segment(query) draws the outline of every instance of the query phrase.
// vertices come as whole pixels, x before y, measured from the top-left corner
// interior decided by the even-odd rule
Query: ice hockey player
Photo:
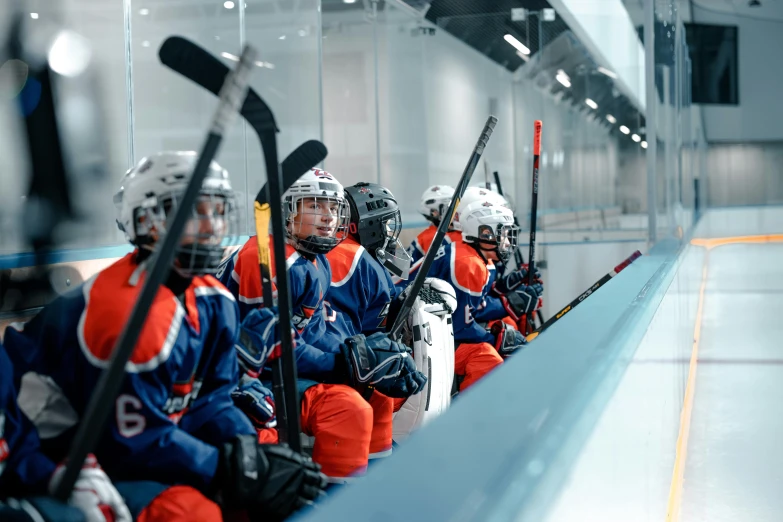
[[[301,423],[304,434],[315,437],[313,457],[333,483],[344,483],[353,475],[362,473],[367,467],[372,434],[375,402],[368,402],[363,395],[372,396],[372,387],[390,397],[403,397],[414,393],[415,365],[403,346],[380,333],[366,337],[360,334],[338,344],[326,335],[325,321],[340,320],[339,314],[323,304],[331,279],[331,272],[326,256],[348,234],[349,212],[342,185],[328,172],[312,168],[284,193],[282,205],[286,224],[286,254],[292,301],[293,324],[297,333],[296,357],[301,401]],[[223,265],[221,279],[237,298],[241,315],[250,313],[263,302],[255,236],[251,239]],[[262,310],[270,322],[258,325],[254,343],[257,353],[240,353],[242,364],[255,375],[260,374],[267,388],[271,385],[262,373],[268,355],[278,343],[275,311]],[[358,362],[365,356],[369,366],[363,369]]]
[[[326,479],[310,459],[283,446],[257,444],[254,427],[229,396],[240,380],[235,347],[240,327],[235,299],[213,276],[223,254],[222,242],[236,226],[236,207],[227,172],[213,161],[196,202],[193,214],[184,231],[169,278],[159,290],[126,370],[120,394],[114,400],[110,423],[94,452],[138,520],[221,520],[221,510],[246,512],[252,517],[282,517],[318,497]],[[145,158],[123,176],[121,189],[115,196],[119,225],[136,249],[72,291],[54,300],[20,330],[8,329],[4,340],[15,370],[15,382],[36,378],[27,391],[32,410],[26,412],[48,443],[47,452],[63,454],[103,369],[107,367],[117,340],[137,298],[150,257],[183,193],[198,156],[192,152],[164,152]],[[28,387],[26,383],[20,389],[20,405]],[[220,499],[220,507],[210,499]]]
[[[30,421],[18,406],[12,366],[4,348],[0,343],[0,520],[68,522],[74,521],[105,522],[128,522],[132,520],[128,508],[117,490],[92,455],[88,457],[79,475],[69,501],[70,506],[59,502],[51,496],[64,468],[57,465],[42,453],[37,432]]]
[[[344,190],[350,209],[349,236],[327,254],[331,272],[331,283],[325,299],[344,320],[327,321],[327,334],[339,341],[359,333],[367,335],[386,330],[389,308],[397,293],[390,274],[402,279],[408,279],[411,259],[398,240],[402,226],[400,213],[396,200],[389,190],[375,183],[359,183]],[[387,397],[375,391],[368,401],[373,407],[373,429],[370,446],[370,459],[385,457],[392,454],[392,421],[395,399]],[[426,377],[418,371],[411,374],[411,395],[426,383]],[[400,398],[395,401],[401,405],[405,398]]]
[[[512,270],[506,270],[508,258],[496,260],[495,265],[496,270],[490,270],[490,289],[479,308],[473,314],[475,320],[480,323],[486,323],[489,329],[505,327],[495,323],[502,321],[524,333],[528,325],[527,316],[541,306],[541,297],[543,293],[543,283],[539,272],[536,268],[535,284],[528,286],[528,278],[527,265],[516,267]],[[485,197],[500,205],[511,208],[505,197],[495,192],[486,189],[474,187],[471,191],[486,191]]]
[[[413,265],[423,258],[429,249],[438,227],[443,213],[447,210],[454,194],[454,189],[446,185],[433,185],[423,192],[418,210],[430,223],[413,241],[408,249]],[[444,242],[449,242],[462,236],[450,226],[448,233],[444,238]],[[395,279],[395,284],[399,285],[401,280]]]
[[[460,391],[469,387],[503,362],[503,357],[509,355],[526,344],[524,337],[514,329],[502,322],[494,331],[488,331],[477,323],[473,314],[479,308],[490,289],[495,260],[501,260],[511,253],[516,244],[516,231],[511,210],[494,197],[488,197],[490,191],[477,187],[468,187],[456,211],[453,227],[461,233],[462,240],[442,244],[429,272],[429,276],[445,280],[454,287],[457,299],[457,309],[452,316],[455,344],[455,370]],[[413,268],[411,277],[416,276]]]

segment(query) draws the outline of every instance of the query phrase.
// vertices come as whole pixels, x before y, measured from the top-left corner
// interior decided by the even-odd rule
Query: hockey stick
[[[600,279],[589,288],[547,321],[540,327],[526,337],[527,342],[533,340],[544,331],[550,327],[565,315],[604,285],[615,276],[641,256],[641,252],[637,250],[629,257]]]
[[[277,254],[275,258],[275,271],[278,276],[277,281],[280,325],[291,325],[291,301],[285,255],[284,226],[281,205],[267,202],[280,202],[282,194],[276,139],[277,126],[269,106],[250,88],[240,113],[255,131],[261,144],[264,155],[268,181],[258,194],[254,206],[259,247],[259,262],[265,306],[271,305],[271,269],[268,250],[268,224],[271,220],[273,249]],[[281,355],[278,362],[272,364],[273,390],[278,407],[278,431],[281,440],[287,440],[293,451],[301,451],[300,430],[297,385],[297,376],[291,331],[287,328],[281,328]],[[220,81],[228,70],[227,66],[202,48],[184,38],[175,36],[167,39],[161,47],[159,57],[163,64],[213,93],[217,93]],[[261,215],[269,209],[266,217]]]
[[[537,213],[538,193],[539,167],[541,144],[542,121],[537,119],[534,123],[533,171],[532,180],[531,205],[530,230],[529,247],[528,272],[528,286],[533,286],[535,277],[535,250],[536,228]],[[535,325],[532,313],[528,315],[527,321],[531,329],[535,329]]]
[[[130,316],[119,337],[108,368],[103,371],[80,423],[68,456],[63,476],[53,495],[64,503],[68,499],[87,455],[93,448],[98,438],[103,432],[106,419],[124,380],[125,366],[135,347],[153,301],[170,271],[183,230],[191,215],[196,198],[200,192],[211,162],[216,155],[224,135],[247,89],[249,73],[257,53],[251,46],[245,46],[236,69],[227,77],[220,94],[220,101],[191,177],[162,243],[153,255],[143,284]]]
[[[497,117],[489,116],[460,179],[446,213],[447,219],[442,218],[429,248],[422,262],[416,277],[410,286],[410,290],[403,303],[390,331],[390,337],[395,340],[402,339],[402,329],[427,276],[430,268],[436,256],[461,199],[467,187],[497,122]]]

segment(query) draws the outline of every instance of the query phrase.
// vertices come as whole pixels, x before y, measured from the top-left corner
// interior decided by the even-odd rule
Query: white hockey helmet
[[[485,188],[477,187],[468,187],[465,192],[457,209],[453,224],[454,229],[462,232],[463,241],[486,250],[494,250],[501,261],[505,259],[516,249],[518,228],[514,224],[513,213],[505,199],[500,195]]]
[[[433,185],[426,189],[422,194],[418,210],[424,217],[435,225],[439,225],[442,214],[447,210],[455,191],[453,187],[445,185]]]
[[[165,151],[144,158],[124,174],[119,191],[113,196],[117,214],[116,223],[132,244],[142,249],[151,250],[166,232],[166,219],[173,216],[186,188],[198,158],[197,153],[192,151]],[[215,272],[223,256],[225,241],[238,234],[238,209],[226,170],[212,160],[195,205],[192,217],[182,234],[174,268],[184,276],[198,275]]]
[[[283,195],[283,211],[286,224],[286,233],[289,243],[298,251],[314,255],[328,253],[347,236],[350,217],[350,211],[344,195],[344,188],[329,172],[313,168],[298,179]]]

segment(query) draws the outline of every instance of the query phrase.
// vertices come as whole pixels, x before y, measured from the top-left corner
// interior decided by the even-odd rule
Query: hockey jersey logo
[[[299,310],[295,311],[292,317],[292,322],[297,330],[301,334],[307,326],[311,320],[316,310],[316,307],[309,307],[302,305]]]
[[[172,391],[169,397],[163,407],[163,411],[174,424],[178,424],[182,417],[187,411],[191,404],[197,399],[202,383],[200,380],[191,382],[172,385]]]

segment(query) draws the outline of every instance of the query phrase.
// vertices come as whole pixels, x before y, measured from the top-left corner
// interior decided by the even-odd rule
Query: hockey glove
[[[275,428],[277,424],[276,419],[274,398],[272,392],[263,386],[257,379],[245,374],[240,380],[239,386],[230,394],[234,403],[251,421],[256,429]]]
[[[235,346],[236,348],[241,369],[252,377],[257,377],[265,365],[280,356],[280,340],[279,319],[277,307],[270,308],[259,308],[251,311],[242,322],[238,342]]]
[[[512,292],[522,286],[527,284],[528,276],[528,270],[527,265],[523,265],[522,267],[509,273],[498,279],[494,282],[492,289],[495,294],[499,296],[506,295]],[[536,283],[543,285],[540,272],[536,267],[534,276]]]
[[[9,498],[0,502],[0,520],[7,522],[87,522],[85,515],[77,508],[60,502],[52,497],[31,497],[20,499]]]
[[[77,508],[83,512],[88,522],[132,522],[132,516],[122,497],[98,463],[94,455],[90,454],[86,458],[69,499],[69,504]],[[49,492],[53,494],[65,471],[65,464],[60,464],[55,470],[49,482]]]
[[[286,445],[259,445],[253,435],[240,435],[230,442],[223,445],[216,480],[222,494],[223,506],[229,509],[247,510],[250,520],[268,521],[282,520],[298,509],[309,505],[322,496],[327,483],[326,476],[320,472],[320,466],[313,462],[311,458],[295,452]]]
[[[543,285],[538,282],[531,286],[523,285],[519,286],[516,290],[504,295],[500,295],[500,300],[509,316],[516,321],[519,321],[522,316],[530,313],[538,308],[540,298],[543,293]]]
[[[372,385],[381,393],[394,398],[406,398],[418,392],[426,381],[426,377],[416,370],[415,363],[404,345],[391,340],[386,334],[379,332],[367,337],[361,334],[349,338],[339,347],[346,363],[349,383],[352,387],[362,392]]]
[[[501,321],[497,321],[492,327],[490,331],[496,337],[495,347],[501,356],[506,357],[510,355],[527,344],[525,337],[518,331],[509,325]]]

